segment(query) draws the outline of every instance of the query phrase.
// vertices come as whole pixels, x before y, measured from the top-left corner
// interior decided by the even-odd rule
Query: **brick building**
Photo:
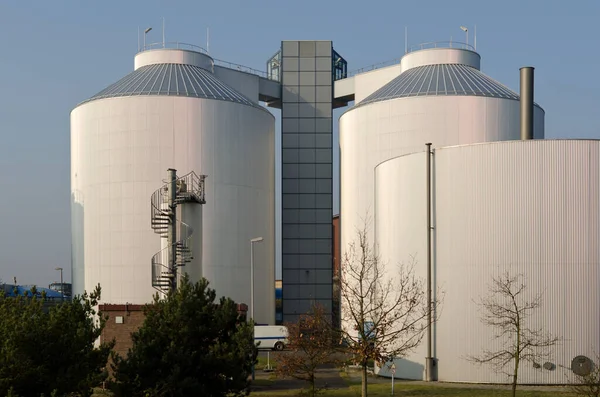
[[[131,334],[136,331],[143,324],[145,317],[143,311],[145,305],[131,304],[103,304],[99,306],[100,311],[108,318],[100,339],[101,342],[107,342],[114,339],[116,342],[113,350],[121,356],[125,356],[127,352],[132,346]],[[238,312],[244,320],[249,307],[245,304],[238,304]]]

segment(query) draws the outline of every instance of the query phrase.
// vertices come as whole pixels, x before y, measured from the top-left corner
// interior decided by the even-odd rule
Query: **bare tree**
[[[591,397],[600,397],[600,355],[597,355],[595,364],[590,359],[589,363],[591,364],[582,374],[574,373],[577,383],[574,383],[570,388],[572,393],[578,396]]]
[[[427,315],[435,310],[435,301],[431,306],[427,305],[426,291],[423,281],[416,278],[413,269],[414,263],[409,266],[399,265],[396,273],[388,275],[382,265],[378,256],[368,242],[367,221],[364,227],[357,232],[357,239],[346,248],[341,266],[342,332],[353,360],[362,367],[362,396],[367,397],[367,367],[370,359],[381,363],[396,357],[402,357],[419,345],[429,324]]]
[[[485,350],[482,355],[469,357],[470,360],[480,364],[490,364],[496,372],[503,372],[512,378],[512,397],[516,395],[519,368],[521,361],[534,362],[547,355],[547,350],[559,342],[559,338],[551,335],[540,328],[531,328],[528,321],[531,314],[539,308],[542,302],[541,294],[536,295],[529,301],[525,295],[526,288],[523,275],[511,276],[507,271],[498,277],[494,277],[487,297],[481,298],[478,303],[484,312],[481,322],[496,329],[494,339],[503,342],[501,348],[495,351]],[[512,363],[512,372],[505,372],[504,368]]]
[[[339,342],[339,333],[334,330],[331,323],[331,315],[326,313],[325,309],[319,305],[313,305],[309,314],[301,315],[298,322],[286,324],[288,331],[288,340],[290,348],[289,352],[282,352],[277,358],[277,365],[276,372],[278,376],[287,376],[308,382],[310,386],[309,395],[314,396],[320,391],[316,386],[316,373],[321,366],[336,364],[337,360],[335,354],[339,349],[336,342]]]

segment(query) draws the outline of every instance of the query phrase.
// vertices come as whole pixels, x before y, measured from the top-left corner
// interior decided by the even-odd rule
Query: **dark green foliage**
[[[230,299],[222,298],[217,303],[215,291],[209,288],[206,279],[192,285],[186,276],[176,291],[172,292],[164,299],[155,296],[154,303],[145,308],[145,322],[137,332],[132,334],[133,346],[125,358],[114,355],[115,382],[112,387],[116,395],[126,397],[147,396],[239,396],[248,394],[248,377],[256,360],[257,351],[253,341],[253,325],[239,318],[236,304]]]
[[[42,394],[60,396],[72,393],[81,396],[90,396],[93,388],[106,378],[105,368],[113,344],[104,344],[97,349],[93,345],[100,335],[105,321],[94,309],[100,297],[100,286],[95,291],[54,306],[45,312],[43,299],[22,297],[10,298],[0,297],[0,395],[38,396]]]

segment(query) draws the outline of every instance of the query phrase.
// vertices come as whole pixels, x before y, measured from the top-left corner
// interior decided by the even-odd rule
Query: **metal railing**
[[[178,49],[194,51],[208,55],[208,51],[205,49],[199,46],[187,43],[179,42],[156,42],[154,43],[146,44],[141,46],[139,52],[156,49]]]
[[[222,60],[218,59],[213,59],[215,65],[220,66],[231,69],[240,71],[251,74],[257,75],[257,76],[269,79],[268,73],[264,71],[252,68],[242,65]]]
[[[428,42],[415,45],[408,48],[407,53],[425,49],[440,48],[451,48],[464,49],[468,50],[475,51],[475,49],[472,45],[461,42],[455,41],[437,41],[435,42]]]
[[[267,77],[268,79],[280,82],[281,80],[281,70],[282,54],[280,49],[273,54],[269,59],[266,64],[267,72]]]
[[[152,273],[152,286],[163,293],[167,293],[171,287],[173,278],[177,276],[176,269],[183,266],[192,260],[192,236],[194,231],[192,227],[179,219],[172,217],[176,204],[189,202],[203,204],[205,203],[205,181],[206,175],[197,175],[194,171],[176,179],[176,193],[175,202],[171,207],[169,200],[168,182],[151,195],[151,228],[163,238],[167,238],[171,224],[174,218],[177,231],[176,236],[177,240],[168,245],[155,254],[151,259]],[[175,263],[173,263],[172,251],[175,251]]]
[[[191,238],[194,232],[192,227],[185,223],[177,220],[178,227],[178,241],[169,246],[167,246],[158,252],[153,256],[151,261],[152,269],[152,286],[163,293],[167,293],[171,287],[172,279],[177,276],[176,269],[184,266],[191,261],[193,257],[191,243]],[[176,253],[176,258],[174,266],[171,264],[172,260],[171,254],[174,249]]]
[[[438,48],[451,48],[464,49],[472,51],[476,51],[472,45],[457,41],[437,41],[435,42],[430,42],[422,43],[409,47],[406,53],[427,49]],[[394,59],[374,64],[348,72],[348,77],[374,70],[395,65],[400,63],[401,58],[394,58]]]
[[[400,58],[396,58],[394,59],[374,64],[354,70],[348,72],[347,77],[351,77],[358,74],[363,73],[374,70],[389,66],[391,66],[400,63]]]
[[[207,50],[202,47],[188,43],[178,42],[156,42],[140,46],[139,52],[158,49],[178,49],[194,51],[210,56]],[[244,65],[213,58],[214,63],[215,65],[252,74],[272,80],[277,80],[270,77],[267,72],[249,67]]]
[[[176,182],[177,186],[177,202],[188,202],[193,201],[201,204],[205,204],[205,183],[206,175],[198,175],[194,172],[191,172],[183,176],[178,177]]]

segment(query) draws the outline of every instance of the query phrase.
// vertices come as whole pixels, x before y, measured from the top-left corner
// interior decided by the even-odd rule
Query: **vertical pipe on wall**
[[[526,140],[533,139],[533,123],[534,125],[533,116],[534,92],[534,67],[522,67],[520,70],[520,111],[521,139]]]
[[[427,346],[426,369],[426,381],[431,381],[435,380],[434,369],[435,364],[432,355],[432,280],[431,267],[432,269],[431,246],[431,163],[431,158],[432,154],[431,149],[431,143],[426,143],[427,150],[426,167],[426,174],[427,218]]]
[[[169,207],[170,219],[168,231],[168,243],[170,275],[172,278],[172,288],[173,290],[177,288],[177,275],[178,271],[177,264],[177,249],[176,244],[177,240],[176,231],[176,205],[177,207],[176,198],[177,194],[176,179],[177,181],[176,169],[168,169],[169,181],[168,189],[169,197]]]

